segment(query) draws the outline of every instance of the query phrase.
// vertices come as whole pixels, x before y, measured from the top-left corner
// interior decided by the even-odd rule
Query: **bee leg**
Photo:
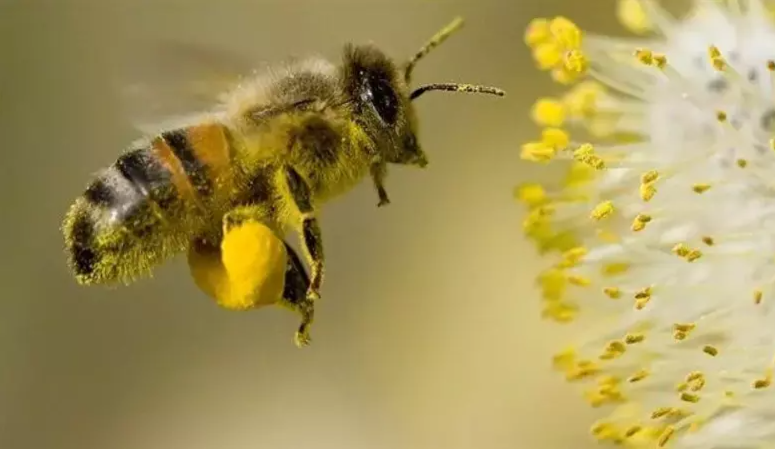
[[[320,298],[319,291],[322,283],[324,268],[324,257],[321,231],[312,203],[310,188],[299,174],[292,167],[286,167],[285,173],[291,195],[302,217],[302,233],[303,246],[310,260],[311,274],[311,280],[305,297],[312,301]]]
[[[370,169],[371,176],[379,198],[378,207],[387,206],[390,202],[388,195],[384,186],[384,181],[387,171],[387,165],[382,162],[373,162]]]
[[[309,345],[311,341],[309,330],[314,320],[314,302],[307,298],[306,294],[310,284],[310,280],[306,270],[298,255],[291,246],[285,243],[286,251],[288,257],[286,266],[284,290],[281,301],[283,305],[299,314],[301,318],[300,326],[295,334],[294,341],[298,347],[303,347]]]

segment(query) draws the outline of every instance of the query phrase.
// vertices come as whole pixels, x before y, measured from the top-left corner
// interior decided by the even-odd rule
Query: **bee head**
[[[469,84],[449,83],[437,83],[422,85],[413,90],[409,88],[412,72],[418,61],[443,42],[463,25],[462,18],[457,18],[431,38],[424,46],[401,67],[397,67],[391,58],[374,46],[348,46],[345,52],[344,71],[343,78],[348,95],[353,99],[357,114],[365,127],[371,134],[377,144],[377,150],[385,162],[423,167],[427,164],[427,159],[418,142],[417,135],[417,122],[412,101],[429,91],[444,91],[478,93],[504,96],[505,92],[497,88]]]

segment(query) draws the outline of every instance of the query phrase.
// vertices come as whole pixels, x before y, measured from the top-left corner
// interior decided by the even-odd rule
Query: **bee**
[[[129,284],[175,255],[187,253],[192,275],[202,289],[218,298],[218,286],[235,282],[223,273],[229,267],[224,246],[233,231],[254,225],[253,234],[245,233],[244,257],[250,259],[250,252],[275,251],[277,257],[245,261],[241,270],[255,268],[254,280],[248,283],[243,304],[254,305],[283,301],[303,317],[295,338],[298,345],[308,344],[314,302],[319,299],[325,271],[325,253],[318,215],[322,204],[347,192],[367,177],[372,180],[379,207],[391,203],[385,185],[389,164],[426,168],[428,160],[418,141],[418,120],[412,102],[429,91],[448,91],[506,95],[498,88],[454,83],[425,84],[410,90],[412,72],[418,62],[463,25],[459,18],[437,33],[407,62],[399,64],[374,45],[346,45],[338,65],[319,57],[293,62],[242,79],[207,109],[181,118],[129,146],[111,166],[98,173],[68,210],[62,226],[69,264],[78,283],[85,285]],[[298,234],[309,274],[293,249],[284,240],[290,231]],[[279,283],[268,280],[285,264]]]

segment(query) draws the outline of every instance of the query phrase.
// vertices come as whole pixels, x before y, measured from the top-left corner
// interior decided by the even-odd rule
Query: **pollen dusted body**
[[[408,88],[412,66],[459,25],[445,29],[402,68],[374,46],[346,46],[339,66],[317,58],[287,65],[242,81],[210,111],[184,120],[133,146],[95,178],[65,216],[64,233],[70,261],[77,280],[83,284],[128,283],[174,255],[187,252],[191,272],[198,286],[225,307],[240,310],[283,301],[302,315],[302,324],[295,338],[300,345],[308,343],[314,300],[318,299],[324,272],[324,248],[318,218],[320,205],[347,192],[366,177],[372,178],[380,206],[390,202],[383,183],[389,163],[423,167],[428,163],[416,137],[417,124],[411,100],[430,90],[455,90],[503,95],[498,89],[448,84],[422,86],[412,93]],[[290,230],[297,232],[311,270],[308,278],[294,251],[282,241]]]

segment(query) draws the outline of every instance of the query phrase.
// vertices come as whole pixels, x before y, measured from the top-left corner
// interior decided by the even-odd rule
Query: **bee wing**
[[[120,102],[126,115],[134,126],[142,131],[157,130],[160,124],[176,117],[189,116],[212,109],[226,91],[234,87],[243,76],[250,75],[255,69],[249,58],[226,51],[195,44],[176,41],[161,41],[150,44],[140,44],[136,55],[130,55],[126,64],[121,67],[116,78]]]

